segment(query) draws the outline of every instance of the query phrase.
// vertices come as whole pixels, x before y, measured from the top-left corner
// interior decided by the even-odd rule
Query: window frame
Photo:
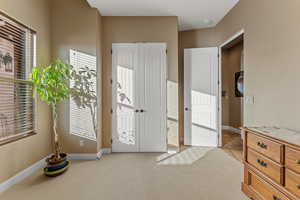
[[[26,72],[26,77],[23,79],[19,79],[15,77],[14,78],[10,78],[0,77],[0,80],[9,83],[9,82],[17,84],[18,83],[22,83],[28,85],[32,85],[33,94],[32,105],[32,113],[33,117],[32,122],[33,126],[33,130],[27,132],[16,134],[6,137],[8,138],[1,139],[0,137],[0,146],[15,142],[20,140],[37,134],[37,105],[36,98],[37,96],[34,91],[34,87],[31,81],[30,80],[30,74],[32,67],[36,65],[37,61],[37,32],[31,28],[25,25],[14,18],[9,16],[9,15],[1,11],[0,10],[0,15],[2,19],[7,20],[17,25],[19,28],[24,30],[26,34],[25,36],[24,43],[26,44],[31,41],[30,51],[31,50],[29,57],[27,56],[28,50],[29,50],[27,46],[23,47],[25,48],[25,67],[28,72]],[[28,37],[27,33],[28,34],[32,37],[30,41],[29,42]],[[4,39],[6,38],[0,37]],[[29,61],[27,60],[30,59]]]

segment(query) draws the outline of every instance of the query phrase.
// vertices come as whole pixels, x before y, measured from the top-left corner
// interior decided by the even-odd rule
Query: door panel
[[[138,107],[138,99],[136,95],[137,88],[136,87],[136,76],[135,71],[137,67],[137,45],[113,45],[113,61],[112,65],[113,81],[113,115],[113,122],[112,126],[113,132],[113,139],[112,148],[114,152],[139,152],[139,140],[137,131],[138,129],[138,119],[135,111]]]
[[[218,146],[218,140],[217,119],[218,95],[218,48],[202,48],[200,49],[185,49],[184,83],[185,99],[185,131],[184,140],[186,145],[205,146]]]
[[[163,152],[167,151],[167,138],[166,134],[167,130],[166,115],[166,44],[154,43],[139,44],[114,44],[113,47],[113,98],[113,121],[112,125],[113,133],[113,145],[112,143],[113,152]]]
[[[143,81],[139,82],[142,86],[142,90],[138,92],[140,92],[140,102],[141,108],[145,111],[142,113],[140,113],[140,127],[142,128],[140,132],[140,152],[163,152],[167,151],[166,118],[166,46],[163,44],[155,44],[140,44],[139,49],[140,56],[142,64],[138,66],[142,66],[143,72],[140,77]]]

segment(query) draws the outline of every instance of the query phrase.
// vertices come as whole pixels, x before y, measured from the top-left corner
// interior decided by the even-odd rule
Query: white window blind
[[[96,140],[96,132],[94,128],[93,121],[93,116],[91,112],[90,108],[86,107],[87,108],[78,107],[77,105],[71,97],[69,106],[70,116],[70,133],[77,136],[93,140]],[[88,54],[73,50],[70,50],[70,63],[73,67],[76,72],[78,72],[82,69],[87,67],[91,70],[95,70],[96,72],[96,57]],[[93,91],[97,91],[96,89],[97,81],[96,77],[92,78],[93,86],[94,86]],[[71,81],[70,86],[71,88],[74,87],[74,81]],[[97,120],[97,114],[95,114],[95,120]]]
[[[35,32],[24,26],[18,23],[12,19],[0,13],[0,145],[34,134],[34,109],[33,90],[33,86],[29,80],[29,77],[34,60],[34,54],[35,44],[34,42]]]

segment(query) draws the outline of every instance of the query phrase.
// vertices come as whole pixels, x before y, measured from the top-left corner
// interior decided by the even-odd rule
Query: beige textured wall
[[[245,30],[244,42],[245,96],[254,96],[254,104],[244,104],[244,125],[248,126],[259,125],[274,125],[288,127],[296,130],[300,130],[299,117],[300,119],[300,107],[298,106],[300,101],[300,95],[297,91],[297,86],[300,82],[298,75],[300,74],[299,62],[300,50],[300,39],[299,35],[300,29],[298,25],[298,19],[300,19],[300,1],[293,0],[289,1],[273,0],[241,0],[218,25],[214,29],[211,34],[202,34],[202,30],[197,30],[199,37],[198,41],[212,41],[211,37],[215,37],[216,44],[221,44],[241,29]],[[206,46],[204,42],[199,43],[195,43],[193,47]],[[186,33],[182,32],[183,37],[189,37]]]
[[[111,147],[110,141],[111,139],[111,116],[110,112],[111,106],[111,87],[110,83],[111,75],[111,49],[112,43],[149,42],[166,42],[168,51],[168,79],[175,82],[178,82],[178,24],[177,17],[103,17],[103,43],[104,47],[103,58],[103,78],[102,82],[103,108],[102,116],[103,132],[103,147]]]
[[[101,42],[100,38],[101,36],[100,31],[101,31],[98,25],[101,24],[101,17],[99,14],[98,10],[91,8],[85,0],[51,0],[52,28],[52,58],[54,59],[59,58],[68,62],[69,62],[69,50],[72,49],[92,55],[101,55],[100,48]],[[77,136],[69,134],[69,118],[68,101],[59,105],[59,132],[62,137],[63,149],[68,153],[94,153],[98,151],[97,141],[90,140]],[[97,61],[100,68],[97,72],[101,71],[101,58]],[[80,146],[80,141],[83,141],[84,146]],[[99,81],[99,89],[101,86],[101,81]]]
[[[235,96],[235,73],[241,71],[241,61],[243,46],[242,42],[228,49],[224,49],[222,53],[222,90],[226,92],[226,96],[222,98],[222,125],[233,126],[231,127],[239,128],[242,124],[242,102],[243,98]]]
[[[26,138],[0,147],[0,158],[1,162],[0,167],[0,183],[6,180],[27,167],[40,160],[51,153],[51,125],[50,110],[48,106],[38,100],[37,107],[37,135]],[[51,54],[50,49],[50,17],[49,2],[46,0],[28,0],[24,1],[16,0],[0,0],[0,10],[5,13],[37,31],[37,62],[39,66],[46,64],[50,61]]]
[[[300,101],[300,95],[297,91],[297,86],[300,82],[298,75],[300,74],[299,62],[300,42],[298,20],[300,17],[300,1],[293,0],[289,1],[273,0],[266,0],[262,1],[256,0],[241,0],[237,5],[222,21],[217,27],[217,32],[220,38],[224,40],[243,28],[245,29],[244,45],[245,63],[245,93],[249,96],[254,96],[255,104],[245,104],[244,109],[244,117],[245,125],[275,125],[288,127],[293,129],[300,130],[299,117],[300,119],[300,107],[298,106]]]
[[[102,58],[102,54],[104,50],[103,40],[102,33],[102,17],[100,13],[98,14],[97,23],[97,27],[98,25],[97,32],[97,76],[98,86],[97,90],[98,102],[98,111],[97,115],[98,119],[98,131],[97,148],[97,152],[99,152],[102,147],[102,64],[103,60]]]

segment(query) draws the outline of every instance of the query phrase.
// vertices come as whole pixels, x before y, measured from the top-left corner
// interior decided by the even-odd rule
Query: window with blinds
[[[34,134],[34,110],[33,87],[29,79],[31,68],[35,63],[35,32],[4,14],[0,13],[0,145],[2,145]]]
[[[89,106],[80,106],[71,98],[69,103],[70,119],[70,133],[77,136],[92,140],[96,140],[97,136],[97,113],[96,109],[93,105]],[[96,71],[96,57],[88,54],[71,49],[69,53],[70,63],[73,67],[73,68],[77,73],[81,73],[83,69],[87,69]],[[96,95],[97,86],[97,81],[96,77],[92,77],[90,81],[92,82],[92,92]],[[71,81],[70,86],[72,89],[75,85],[75,82]]]

